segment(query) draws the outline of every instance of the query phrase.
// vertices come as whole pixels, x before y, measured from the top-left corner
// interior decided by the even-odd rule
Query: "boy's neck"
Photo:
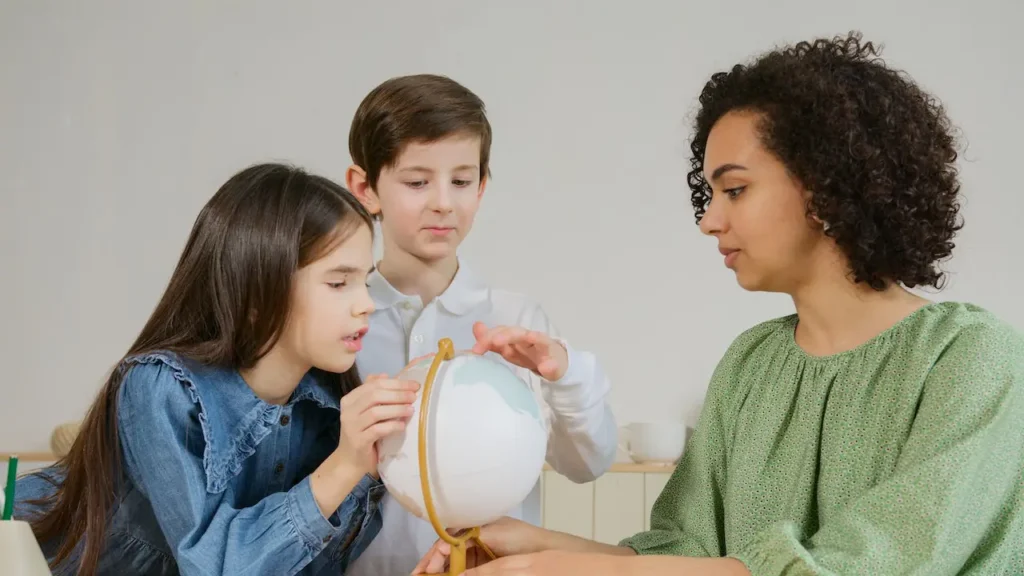
[[[255,395],[268,404],[283,405],[289,401],[302,378],[309,369],[301,367],[294,362],[288,361],[284,350],[278,345],[262,358],[252,368],[240,370],[242,378],[253,391]]]
[[[454,254],[443,259],[430,261],[424,260],[401,250],[394,249],[388,250],[386,246],[383,255],[377,267],[378,271],[395,289],[404,294],[419,296],[423,304],[426,305],[442,294],[451,284],[459,268],[458,258]]]
[[[797,342],[808,354],[824,356],[843,352],[857,347],[877,336],[929,302],[894,283],[879,292],[863,283],[856,284],[842,271],[833,270],[817,276],[792,294],[799,321],[796,337]]]

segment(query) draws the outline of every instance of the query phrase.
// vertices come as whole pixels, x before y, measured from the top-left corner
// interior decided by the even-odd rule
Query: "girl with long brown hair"
[[[56,574],[307,574],[343,571],[380,530],[379,501],[385,489],[376,475],[375,440],[406,426],[417,384],[372,376],[362,385],[354,363],[373,308],[365,283],[372,268],[372,218],[341,185],[286,165],[264,164],[247,168],[230,178],[202,209],[167,288],[135,343],[116,365],[89,411],[69,455],[51,467],[19,480],[17,514],[29,521]]]

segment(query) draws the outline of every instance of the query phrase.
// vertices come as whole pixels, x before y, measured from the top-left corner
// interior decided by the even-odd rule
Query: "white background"
[[[709,74],[778,44],[856,29],[886,46],[885,57],[942,98],[968,145],[962,164],[967,226],[958,239],[949,288],[934,298],[971,300],[1024,329],[1022,237],[1021,136],[1024,132],[1024,60],[1017,27],[1024,19],[1024,4],[1012,0],[824,2],[820,0],[707,2],[149,2],[2,0],[0,4],[0,271],[0,450],[46,450],[53,425],[81,417],[110,366],[123,354],[157,302],[199,209],[229,175],[254,161],[287,160],[340,180],[348,163],[347,134],[352,112],[366,92],[389,76],[425,72],[448,74],[484,98],[494,130],[493,180],[462,257],[493,284],[526,292],[542,303],[575,346],[596,351],[614,382],[613,407],[621,422],[694,416],[716,362],[739,330],[793,309],[783,296],[745,293],[694,224],[685,181],[690,121],[697,95]]]

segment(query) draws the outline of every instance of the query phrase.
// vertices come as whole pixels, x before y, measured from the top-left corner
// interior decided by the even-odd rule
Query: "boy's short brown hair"
[[[491,142],[491,128],[486,116],[484,102],[470,90],[449,78],[437,75],[423,74],[391,78],[373,89],[361,102],[354,116],[350,129],[349,148],[352,161],[366,172],[367,183],[375,189],[381,170],[393,165],[405,146],[411,142],[433,142],[452,135],[463,134],[480,137],[480,180],[489,175],[489,157]]]

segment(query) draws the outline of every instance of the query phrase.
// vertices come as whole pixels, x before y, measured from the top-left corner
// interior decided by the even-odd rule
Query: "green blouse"
[[[699,557],[731,556],[744,562],[753,575],[1024,574],[1024,337],[976,305],[935,302],[921,308],[879,336],[851,351],[824,357],[810,356],[794,343],[795,315],[766,322],[743,333],[732,345],[713,375],[702,414],[689,446],[651,512],[651,529],[621,542],[638,553]]]

